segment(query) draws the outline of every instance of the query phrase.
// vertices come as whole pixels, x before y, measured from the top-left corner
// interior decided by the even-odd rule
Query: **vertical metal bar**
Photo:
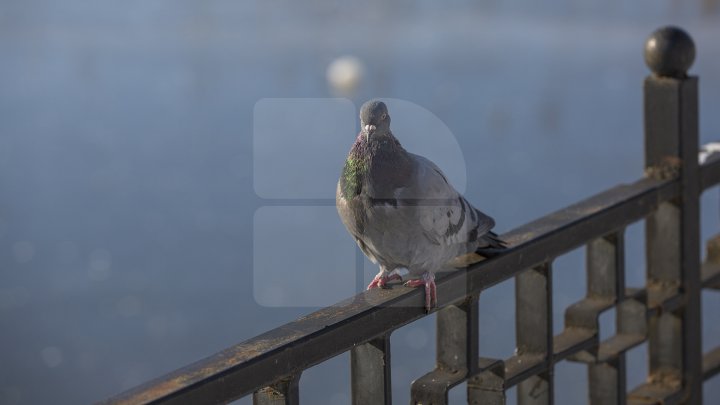
[[[474,373],[476,369],[479,356],[478,347],[478,324],[479,320],[478,307],[478,295],[469,296],[460,306],[450,305],[437,313],[437,344],[436,348],[437,358],[437,367],[451,372]]]
[[[614,300],[620,300],[624,291],[624,229],[617,232],[595,240],[590,242],[587,247],[587,271],[588,295],[592,297],[597,297],[610,298]]]
[[[598,364],[593,364],[589,366],[590,391],[590,402],[592,405],[601,404],[626,404],[626,365],[625,354],[621,355],[610,361]]]
[[[374,404],[391,405],[391,369],[390,346],[390,334],[381,337],[355,347],[351,351],[351,387],[352,401],[353,405]]]
[[[624,234],[622,230],[613,234],[591,241],[587,246],[587,272],[588,296],[592,298],[608,299],[619,303],[624,293]],[[594,405],[624,405],[626,401],[626,374],[625,355],[621,354],[615,359],[605,363],[589,364],[588,368],[590,403]],[[616,332],[621,334],[621,317],[619,308],[616,314]]]
[[[665,384],[681,383],[684,391],[684,402],[691,404],[702,404],[702,378],[700,278],[698,139],[697,78],[685,75],[696,53],[692,41],[683,31],[673,28],[666,28],[655,32],[646,45],[646,60],[655,73],[646,78],[644,86],[645,142],[646,174],[653,177],[679,176],[681,183],[681,196],[677,201],[664,203],[646,220],[648,302],[650,307],[659,305],[668,288],[684,294],[685,306],[673,313],[663,312],[649,320],[650,380]]]
[[[518,404],[523,405],[553,404],[553,369],[552,360],[553,338],[552,311],[552,273],[550,263],[535,268],[527,270],[516,276],[516,335],[517,351],[518,355],[529,354],[544,355],[547,369],[543,372],[518,383]]]
[[[281,380],[267,387],[265,387],[257,391],[253,395],[253,405],[299,405],[299,382],[300,374],[298,374]]]
[[[478,369],[478,324],[479,320],[478,307],[478,295],[474,294],[465,298],[462,303],[448,306],[437,312],[436,366],[434,370],[413,382],[411,389],[411,403],[441,405],[448,403],[448,390],[469,376],[475,374]]]

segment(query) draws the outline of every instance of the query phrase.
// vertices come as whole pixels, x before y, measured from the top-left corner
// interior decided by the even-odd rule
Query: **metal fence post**
[[[448,393],[451,388],[476,372],[478,365],[478,324],[479,320],[478,307],[479,295],[471,294],[460,303],[448,306],[437,312],[436,364],[435,369],[414,381],[411,387],[411,404],[434,405],[443,405],[448,403]]]
[[[370,404],[391,405],[391,368],[390,333],[381,337],[355,347],[351,351],[351,382],[352,404],[357,405]]]
[[[523,381],[518,384],[518,405],[547,405],[553,403],[553,368],[552,364],[553,348],[552,297],[552,273],[550,263],[535,268],[529,269],[516,276],[516,334],[517,354],[522,355],[535,355],[542,356],[546,370]]]
[[[680,28],[666,27],[654,32],[646,42],[645,59],[653,74],[647,77],[644,84],[645,158],[646,176],[661,179],[680,176],[680,196],[676,200],[662,203],[646,220],[647,276],[648,308],[661,307],[668,298],[682,293],[681,307],[672,311],[658,311],[648,320],[650,374],[648,384],[631,393],[631,397],[667,401],[676,399],[686,404],[702,404],[702,378],[700,278],[698,136],[698,101],[697,78],[686,74],[694,59],[695,51],[692,39]],[[675,394],[679,388],[682,392],[678,398]]]
[[[506,393],[507,387],[506,382],[505,365],[504,361],[480,358],[479,363],[479,369],[485,370],[479,374],[469,378],[467,386],[468,404],[473,405],[506,405]]]
[[[296,374],[296,375],[285,378],[267,387],[265,387],[257,391],[253,395],[253,405],[299,405],[299,382],[300,374]]]
[[[624,259],[624,241],[623,230],[613,234],[590,242],[587,247],[587,285],[588,295],[590,299],[606,300],[614,305],[619,304],[622,300],[625,288]],[[607,362],[588,364],[590,401],[591,405],[625,405],[626,389],[626,378],[625,353],[620,353],[617,357]],[[615,323],[620,324],[621,317],[619,307]],[[621,328],[617,327],[617,332],[621,333]]]

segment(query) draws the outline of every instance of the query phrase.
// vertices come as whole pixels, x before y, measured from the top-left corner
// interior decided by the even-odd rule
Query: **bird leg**
[[[425,310],[429,313],[432,307],[437,304],[437,295],[436,290],[435,277],[433,273],[428,271],[428,272],[423,273],[422,278],[410,280],[405,283],[405,286],[410,287],[419,287],[424,286],[425,290]]]
[[[395,280],[402,280],[402,277],[398,274],[394,272],[389,272],[385,269],[381,268],[380,272],[376,275],[371,283],[367,286],[367,290],[377,287],[382,288],[386,288],[386,284],[390,281]]]

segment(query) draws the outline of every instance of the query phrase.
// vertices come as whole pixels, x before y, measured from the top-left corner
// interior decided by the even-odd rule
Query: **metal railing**
[[[702,382],[720,371],[720,346],[703,355],[701,343],[701,289],[720,288],[720,234],[709,242],[707,261],[701,264],[699,206],[700,192],[720,182],[720,157],[698,164],[698,110],[697,78],[685,75],[695,56],[692,40],[680,29],[666,28],[656,31],[646,43],[646,61],[654,72],[644,82],[645,124],[645,176],[632,184],[620,185],[502,235],[510,246],[506,253],[438,277],[437,334],[436,368],[413,382],[411,389],[412,404],[447,404],[448,390],[466,380],[468,404],[505,404],[507,390],[516,385],[519,404],[553,404],[553,365],[563,360],[587,363],[590,404],[702,404]],[[300,375],[304,370],[344,352],[350,351],[352,403],[357,404],[391,404],[391,334],[396,329],[425,316],[423,293],[415,288],[373,289],[306,316],[105,401],[109,404],[140,404],[153,403],[186,404],[224,403],[252,394],[255,404],[298,404]],[[506,360],[481,358],[478,343],[478,300],[480,292],[515,276],[516,322],[516,352]],[[556,257],[585,244],[587,251],[587,297],[567,308],[563,332],[552,335],[552,262]],[[624,272],[624,229],[631,224],[645,219],[647,267],[645,288],[626,288]],[[648,341],[649,375],[645,383],[627,393],[625,352]],[[616,310],[616,335],[600,340],[599,314]]]

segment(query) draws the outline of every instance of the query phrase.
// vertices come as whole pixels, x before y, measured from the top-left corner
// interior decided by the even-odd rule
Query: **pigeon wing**
[[[431,161],[419,155],[410,154],[416,168],[414,178],[409,181],[407,186],[397,190],[398,205],[407,205],[415,207],[415,215],[421,227],[423,233],[432,243],[445,246],[464,243],[473,243],[490,231],[495,225],[494,220],[471,205],[461,194],[457,192],[440,169]]]

